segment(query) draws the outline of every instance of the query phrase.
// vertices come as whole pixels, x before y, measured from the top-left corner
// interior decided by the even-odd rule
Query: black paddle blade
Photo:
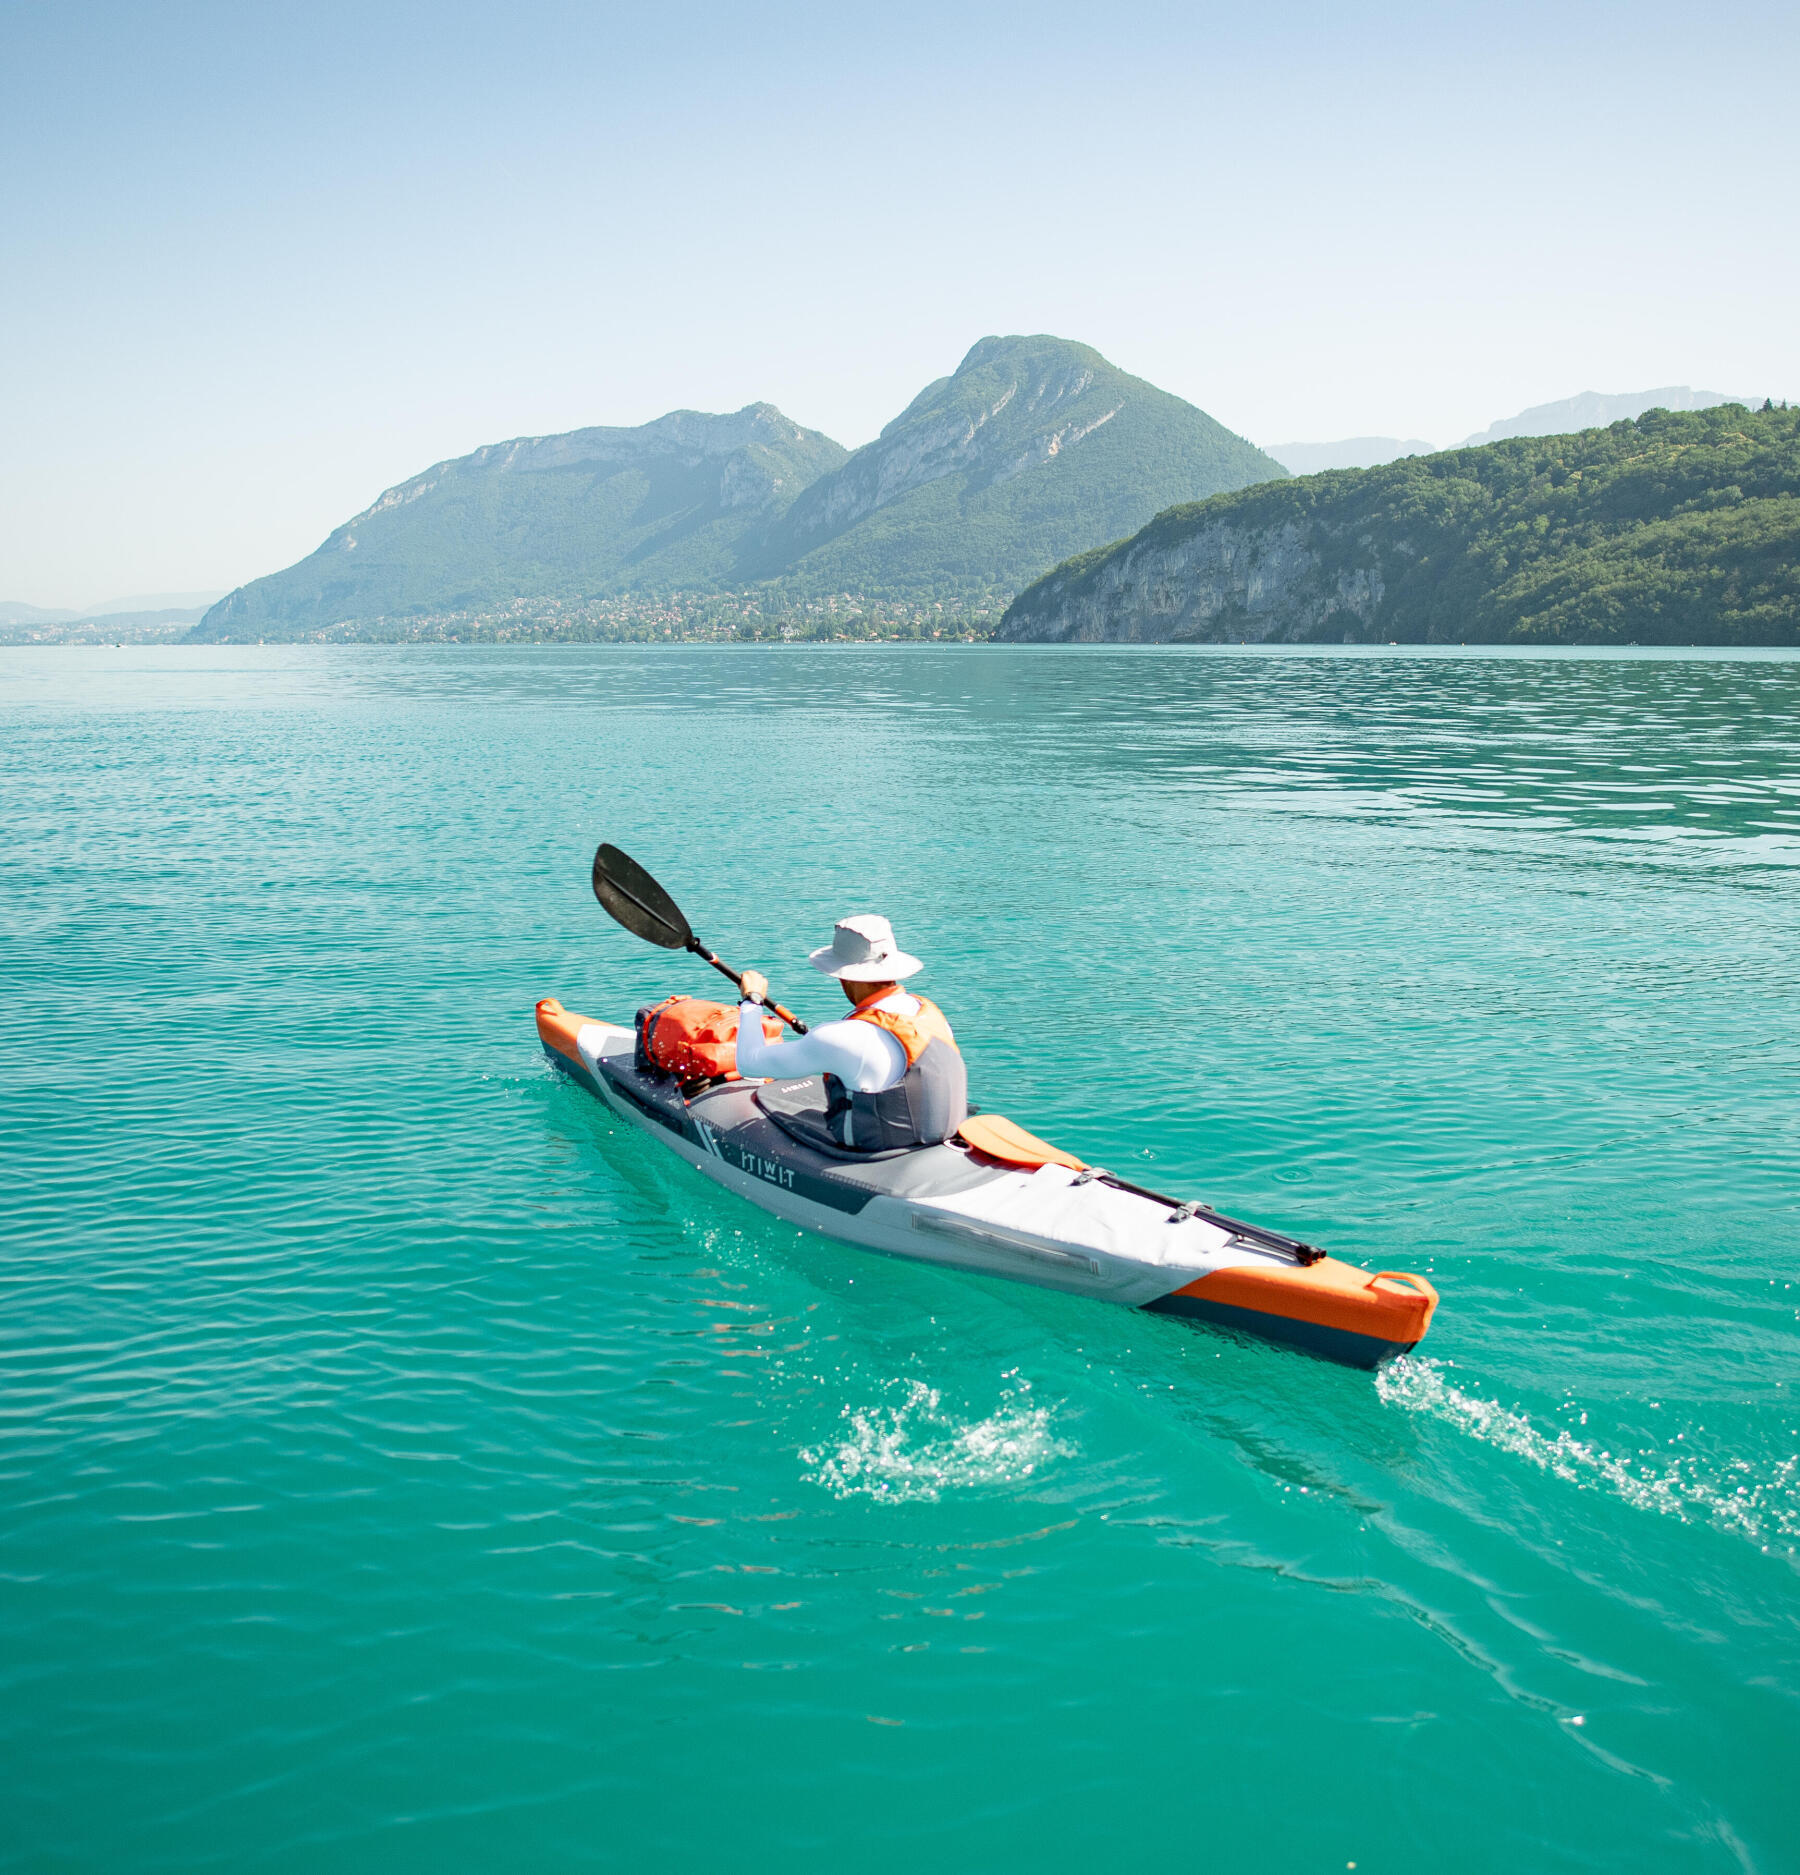
[[[665,949],[680,950],[692,945],[692,930],[680,909],[658,883],[623,851],[609,844],[602,844],[594,855],[592,883],[595,896],[609,915],[633,934]]]

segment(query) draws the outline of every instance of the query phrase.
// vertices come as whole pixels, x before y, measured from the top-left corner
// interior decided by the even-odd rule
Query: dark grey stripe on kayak
[[[845,1214],[859,1213],[876,1195],[900,1198],[947,1196],[991,1182],[1001,1174],[975,1163],[964,1151],[947,1145],[923,1148],[863,1164],[814,1153],[782,1130],[756,1105],[753,1086],[729,1082],[684,1101],[668,1077],[641,1075],[625,1060],[603,1057],[598,1062],[607,1084],[647,1118],[724,1163],[781,1190]]]

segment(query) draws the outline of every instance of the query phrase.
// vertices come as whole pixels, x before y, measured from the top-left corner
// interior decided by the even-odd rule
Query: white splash
[[[1800,1456],[1778,1462],[1766,1479],[1756,1479],[1751,1465],[1741,1460],[1724,1461],[1725,1480],[1704,1475],[1720,1468],[1697,1455],[1631,1454],[1609,1451],[1559,1428],[1552,1437],[1522,1414],[1465,1392],[1446,1379],[1440,1361],[1405,1355],[1378,1371],[1377,1392],[1384,1403],[1427,1414],[1576,1486],[1606,1488],[1631,1506],[1689,1521],[1698,1519],[1757,1541],[1800,1539]]]
[[[865,1496],[893,1502],[936,1502],[943,1491],[1010,1485],[1025,1481],[1057,1459],[1074,1455],[1075,1450],[1052,1433],[1053,1409],[1032,1403],[1030,1382],[1008,1374],[999,1405],[991,1415],[969,1424],[944,1411],[939,1391],[919,1381],[904,1382],[904,1397],[897,1403],[842,1409],[847,1434],[835,1448],[803,1449],[798,1456],[811,1468],[806,1477],[842,1498]]]

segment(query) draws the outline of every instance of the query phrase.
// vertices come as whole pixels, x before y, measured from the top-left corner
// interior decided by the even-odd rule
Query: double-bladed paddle
[[[741,976],[696,938],[686,917],[661,885],[628,855],[610,844],[602,844],[595,853],[591,881],[596,899],[614,920],[638,937],[669,950],[687,950],[711,965],[742,989]],[[778,1003],[770,1001],[765,1006],[797,1034],[807,1034],[807,1025]]]

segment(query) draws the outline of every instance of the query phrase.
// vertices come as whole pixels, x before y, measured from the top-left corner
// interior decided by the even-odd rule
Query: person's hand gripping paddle
[[[743,995],[745,978],[708,949],[695,936],[684,914],[658,882],[624,852],[609,844],[601,844],[595,854],[592,871],[592,888],[599,903],[614,920],[636,936],[667,950],[688,950],[732,980]],[[797,1034],[806,1035],[808,1026],[777,1002],[767,1001],[764,1006]]]

